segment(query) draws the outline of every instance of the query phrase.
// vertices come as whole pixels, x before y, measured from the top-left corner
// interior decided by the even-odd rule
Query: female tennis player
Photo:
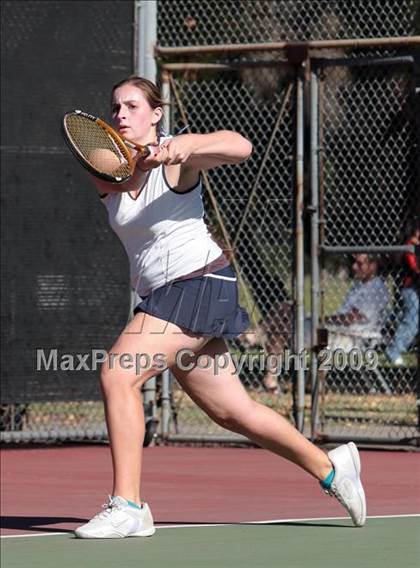
[[[360,478],[360,463],[358,451],[353,443],[340,446],[327,454],[310,442],[284,418],[271,409],[251,399],[239,379],[225,340],[236,337],[246,330],[249,322],[246,312],[238,305],[236,274],[220,248],[212,238],[203,219],[200,171],[231,164],[239,164],[248,159],[252,151],[252,144],[238,133],[226,130],[203,134],[185,134],[174,137],[164,135],[161,128],[163,103],[158,87],[143,78],[129,77],[112,88],[112,116],[114,127],[125,138],[139,144],[152,146],[154,150],[148,157],[138,160],[133,176],[119,185],[93,178],[109,217],[110,224],[125,246],[130,262],[131,284],[139,298],[133,317],[110,350],[101,372],[101,381],[114,473],[112,494],[100,513],[74,532],[81,538],[119,538],[133,536],[151,536],[155,531],[150,507],[140,497],[142,446],[145,428],[140,388],[149,379],[168,367],[187,394],[218,424],[295,463],[319,481],[326,492],[335,496],[347,510],[356,526],[363,526],[366,516],[365,496]],[[216,368],[219,360],[226,361],[225,368]],[[142,365],[133,365],[141,359]]]

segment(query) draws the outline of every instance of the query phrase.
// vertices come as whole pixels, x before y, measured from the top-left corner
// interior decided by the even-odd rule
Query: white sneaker
[[[361,468],[359,453],[355,444],[352,442],[340,446],[328,453],[330,459],[334,466],[335,471],[335,475],[330,489],[324,491],[328,494],[336,497],[340,503],[344,506],[350,515],[355,526],[360,527],[364,525],[366,521],[366,499],[360,476]]]
[[[92,518],[89,522],[79,527],[74,531],[77,538],[119,538],[139,536],[152,536],[155,532],[152,515],[149,507],[145,502],[140,510],[129,505],[126,499],[118,496],[109,497],[109,502],[103,505],[103,510]]]

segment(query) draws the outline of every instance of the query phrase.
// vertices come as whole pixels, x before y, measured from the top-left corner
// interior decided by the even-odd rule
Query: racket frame
[[[80,110],[75,110],[64,114],[62,122],[62,132],[68,147],[84,168],[88,170],[94,176],[109,182],[118,184],[123,183],[129,179],[133,174],[137,160],[148,156],[151,152],[150,147],[140,145],[124,139],[109,125],[101,119],[95,116]],[[87,161],[72,141],[72,136],[69,134],[66,123],[68,117],[74,115],[81,116],[90,120],[95,123],[104,130],[117,146],[128,163],[129,168],[131,172],[130,176],[120,177],[116,177],[98,170]],[[134,159],[128,148],[135,149],[138,153]]]

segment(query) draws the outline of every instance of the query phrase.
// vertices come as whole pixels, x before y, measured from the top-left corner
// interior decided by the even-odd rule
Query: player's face
[[[152,109],[140,89],[133,85],[125,84],[115,90],[113,94],[111,108],[112,118],[114,126],[121,135],[128,140],[142,144],[148,144],[156,142],[156,126],[162,115],[162,111],[160,108]]]

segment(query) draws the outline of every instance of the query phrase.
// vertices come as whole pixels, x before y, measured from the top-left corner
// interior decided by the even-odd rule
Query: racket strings
[[[103,128],[95,122],[83,116],[75,115],[69,115],[66,120],[66,129],[72,143],[84,160],[86,160],[97,172],[104,173],[119,178],[129,177],[132,173],[131,161],[126,148],[121,145]]]

